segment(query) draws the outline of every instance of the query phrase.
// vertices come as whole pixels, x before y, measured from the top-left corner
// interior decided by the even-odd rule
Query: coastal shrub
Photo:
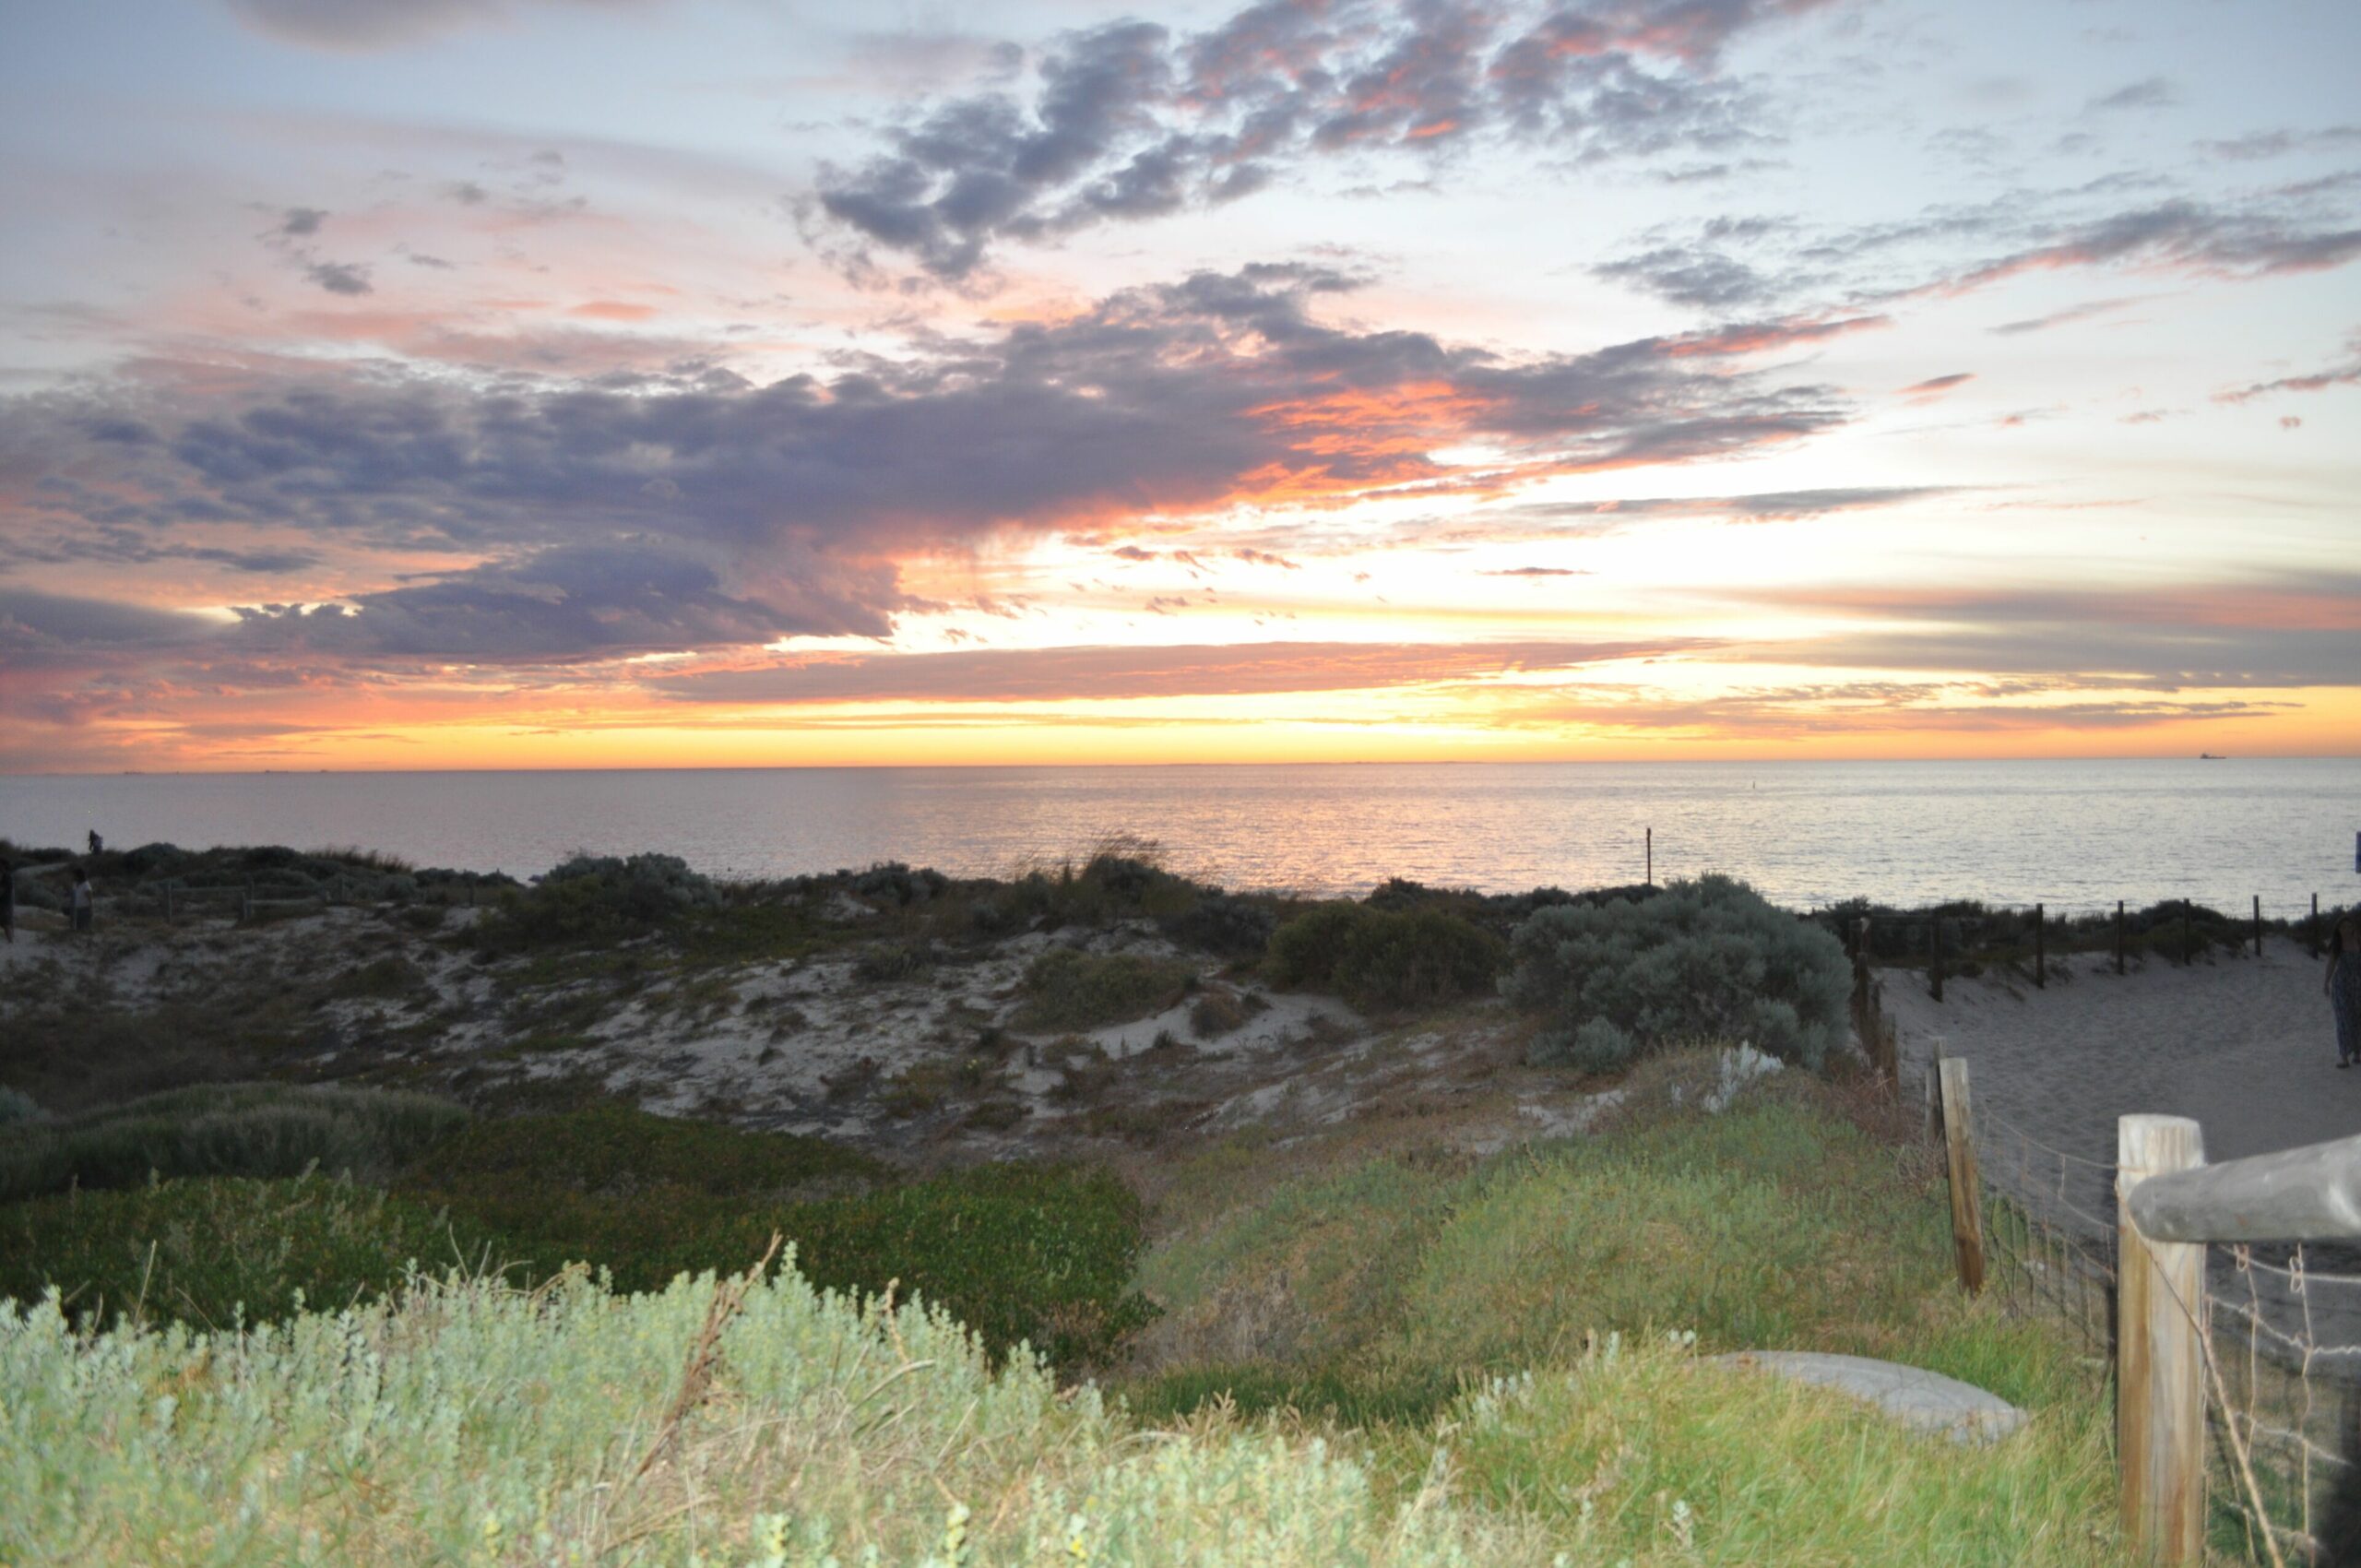
[[[190,1087],[15,1129],[0,1152],[0,1201],[83,1189],[124,1188],[162,1178],[204,1176],[291,1177],[309,1170],[383,1182],[469,1120],[463,1107],[422,1094],[345,1087],[233,1084]]]
[[[1268,902],[1224,893],[1206,893],[1192,899],[1185,909],[1160,921],[1165,933],[1180,945],[1229,958],[1252,959],[1263,956],[1277,925],[1276,913]]]
[[[1333,991],[1356,1006],[1369,1010],[1394,1010],[1437,1004],[1487,992],[1500,971],[1507,948],[1500,940],[1462,917],[1435,909],[1387,909],[1347,903],[1321,904],[1280,926],[1272,938],[1265,968],[1274,983],[1286,988]]]
[[[433,1209],[372,1187],[315,1175],[275,1181],[229,1177],[182,1179],[123,1190],[61,1194],[0,1206],[0,1297],[32,1304],[52,1288],[61,1292],[68,1317],[96,1325],[131,1315],[212,1327],[282,1320],[305,1306],[332,1311],[397,1286],[410,1265],[437,1270],[499,1261],[497,1244],[465,1221],[448,1222]]]
[[[718,886],[675,856],[640,853],[625,859],[578,854],[549,871],[531,889],[509,897],[475,929],[479,947],[496,953],[520,951],[541,945],[611,942],[648,933],[666,921],[694,912],[718,910],[723,903]]]
[[[1515,966],[1503,990],[1517,1005],[1543,1015],[1545,1028],[1530,1053],[1535,1063],[1579,1065],[1619,1043],[1600,1030],[1583,1036],[1584,1027],[1603,1020],[1635,1042],[1635,1052],[1701,1040],[1748,1041],[1774,1056],[1817,1070],[1846,1037],[1850,992],[1849,967],[1840,944],[1826,932],[1777,909],[1741,882],[1711,874],[1691,882],[1675,882],[1651,899],[1595,905],[1572,904],[1539,910],[1518,927],[1511,942]]]
[[[23,1135],[22,1123],[40,1122],[44,1114],[36,1101],[30,1096],[11,1087],[0,1087],[0,1127],[19,1126],[18,1136]]]
[[[1145,1017],[1179,1003],[1195,979],[1194,968],[1182,961],[1127,953],[1095,955],[1066,947],[1052,947],[1032,962],[1023,980],[1026,1001],[1012,1021],[1014,1028],[1029,1031],[1060,1031],[1086,1029]]]
[[[899,907],[926,903],[943,893],[950,885],[947,877],[931,868],[913,869],[898,861],[875,864],[850,879],[852,891],[864,897]]]
[[[682,1357],[701,1341],[716,1283],[686,1279],[661,1294],[617,1302],[580,1279],[537,1296],[489,1283],[424,1284],[404,1301],[257,1336],[75,1337],[49,1309],[0,1319],[0,1408],[29,1440],[0,1450],[0,1530],[25,1562],[691,1563],[819,1568],[822,1563],[1088,1563],[1102,1568],[1174,1568],[1214,1562],[1316,1568],[1348,1562],[1403,1568],[1543,1568],[1554,1552],[1543,1533],[1434,1494],[1409,1507],[1367,1456],[1310,1433],[1213,1420],[1150,1440],[1092,1388],[1066,1391],[1038,1366],[991,1363],[959,1324],[934,1311],[879,1311],[815,1293],[789,1265],[755,1285],[711,1342],[710,1399],[682,1398]]]
[[[1226,986],[1216,986],[1204,992],[1192,1007],[1190,1016],[1192,1033],[1202,1039],[1212,1039],[1237,1029],[1256,1014],[1266,1009],[1269,1004],[1258,993],[1237,992]]]

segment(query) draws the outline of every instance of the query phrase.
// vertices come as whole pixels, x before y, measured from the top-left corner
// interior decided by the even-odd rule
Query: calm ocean
[[[1635,883],[1643,873],[1643,833],[1652,827],[1658,880],[1712,870],[1745,877],[1775,900],[1800,908],[1859,895],[1905,904],[1957,896],[2075,909],[2187,897],[2236,909],[2258,893],[2279,914],[2355,898],[2355,832],[2361,827],[2361,758],[2276,760],[1398,765],[169,775],[0,778],[0,834],[19,843],[78,845],[94,826],[116,848],[161,839],[190,847],[265,842],[369,846],[425,864],[530,874],[573,851],[666,850],[713,874],[777,875],[899,860],[959,874],[1002,874],[1029,858],[1070,856],[1119,833],[1157,840],[1173,868],[1232,886],[1358,894],[1389,876],[1494,891]]]

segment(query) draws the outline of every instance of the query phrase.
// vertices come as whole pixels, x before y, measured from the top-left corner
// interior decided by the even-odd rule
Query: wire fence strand
[[[2208,1393],[2208,1535],[2213,1550],[2259,1562],[2316,1562],[2330,1499],[2357,1462],[2347,1423],[2361,1414],[2361,1247],[2341,1244],[2216,1244],[2206,1246],[2205,1343],[2219,1381]],[[2118,1265],[2115,1164],[2055,1146],[2004,1118],[1984,1111],[1976,1130],[1986,1238],[2007,1311],[2045,1315],[2068,1327],[2097,1367],[2115,1365],[2114,1301]],[[2241,1454],[2252,1469],[2251,1484],[2238,1473]]]

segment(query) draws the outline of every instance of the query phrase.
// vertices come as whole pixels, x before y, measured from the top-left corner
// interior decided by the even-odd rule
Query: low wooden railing
[[[2231,1481],[2257,1517],[2266,1515],[2265,1501],[2212,1340],[2213,1308],[2207,1298],[2207,1247],[2361,1241],[2361,1135],[2208,1166],[2201,1126],[2186,1117],[2139,1114],[2118,1117],[2115,1167],[2116,1229],[2110,1278],[2114,1288],[2113,1359],[2117,1396],[2117,1449],[2123,1526],[2135,1550],[2153,1562],[2201,1562],[2205,1550],[2209,1396],[2221,1408],[2235,1467]],[[1958,1275],[1964,1289],[1981,1291],[1987,1277],[1984,1205],[1967,1062],[1947,1057],[1928,1065],[1928,1119],[1945,1141]],[[2260,1552],[2276,1564],[2284,1560],[2267,1519],[2258,1538]]]

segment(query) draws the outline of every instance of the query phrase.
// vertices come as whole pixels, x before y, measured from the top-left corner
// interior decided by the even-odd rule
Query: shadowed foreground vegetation
[[[1623,1123],[1596,1137],[1474,1158],[1441,1150],[1272,1158],[1245,1139],[1208,1148],[1166,1174],[1158,1241],[1142,1256],[1139,1205],[1107,1173],[1013,1166],[915,1182],[826,1144],[602,1111],[466,1124],[407,1165],[391,1194],[332,1179],[189,1178],[0,1206],[13,1306],[0,1314],[0,1553],[10,1561],[824,1562],[954,1562],[1810,1563],[2104,1564],[2114,1554],[2104,1391],[2058,1340],[1956,1294],[1932,1158],[1864,1100],[1792,1075],[1712,1117],[1694,1109],[1710,1058],[1674,1056],[1630,1079]],[[2029,1431],[1988,1451],[1911,1436],[1842,1397],[1710,1363],[1703,1353],[1754,1345],[1850,1350],[1915,1361],[1989,1387],[2034,1411]],[[759,1257],[774,1225],[796,1239],[791,1268],[735,1296],[713,1277]],[[78,1336],[30,1277],[86,1277],[66,1315],[108,1299],[109,1337]],[[1127,1360],[1107,1392],[1005,1350],[1023,1331],[1069,1370]],[[236,1334],[157,1327],[235,1322],[236,1303],[280,1326]],[[603,1263],[611,1287],[548,1265],[578,1255]]]
[[[621,1292],[659,1289],[679,1274],[720,1269],[758,1255],[774,1229],[797,1242],[804,1274],[817,1285],[860,1295],[913,1294],[953,1310],[998,1355],[1027,1343],[1062,1368],[1099,1360],[1153,1313],[1130,1284],[1143,1233],[1140,1206],[1125,1185],[1101,1170],[1013,1163],[924,1180],[905,1179],[868,1157],[816,1140],[661,1118],[617,1106],[465,1125],[457,1107],[436,1107],[446,1134],[404,1166],[391,1157],[409,1144],[418,1097],[387,1097],[388,1114],[350,1118],[346,1148],[360,1171],[399,1169],[390,1190],[322,1174],[282,1175],[281,1145],[264,1134],[291,1109],[306,1109],[317,1092],[255,1086],[183,1098],[203,1139],[173,1131],[155,1105],[113,1125],[125,1137],[145,1129],[166,1158],[195,1143],[214,1173],[0,1205],[0,1294],[30,1303],[53,1287],[77,1322],[176,1321],[208,1327],[282,1319],[301,1302],[345,1304],[397,1287],[413,1265],[433,1272],[458,1265],[529,1288],[579,1261]],[[111,1144],[109,1175],[126,1170],[122,1144]],[[241,1118],[262,1131],[242,1138],[230,1130]]]

